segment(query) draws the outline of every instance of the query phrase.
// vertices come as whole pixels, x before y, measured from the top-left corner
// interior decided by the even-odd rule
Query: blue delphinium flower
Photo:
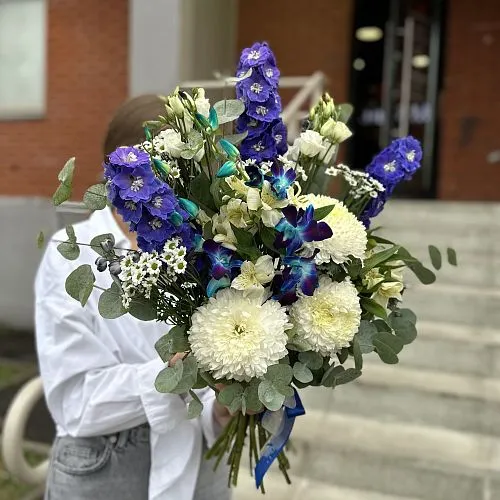
[[[405,180],[409,180],[412,176],[420,167],[423,154],[420,142],[411,136],[408,136],[403,138],[397,139],[390,144],[390,149],[397,158],[406,174],[405,176]]]
[[[290,205],[282,209],[284,218],[280,220],[276,226],[278,233],[276,237],[275,243],[276,248],[285,248],[288,256],[293,254],[306,242],[321,241],[331,237],[333,233],[330,227],[324,222],[318,222],[314,220],[314,209],[312,205],[308,206],[305,211]]]
[[[297,293],[299,290],[306,295],[311,296],[318,285],[318,274],[314,258],[306,258],[295,256],[284,257],[285,268],[279,279],[275,279],[274,288],[277,292],[274,297],[277,301],[278,299],[282,305],[289,305],[297,300]]]
[[[236,96],[246,104],[246,111],[238,120],[236,125],[238,133],[248,132],[247,137],[243,140],[240,148],[243,159],[254,159],[259,162],[272,160],[279,154],[284,154],[287,149],[287,131],[280,117],[281,109],[281,100],[277,92],[280,72],[276,66],[276,60],[267,43],[257,43],[242,52],[237,72],[237,76],[242,76],[251,68],[251,75],[236,84]]]

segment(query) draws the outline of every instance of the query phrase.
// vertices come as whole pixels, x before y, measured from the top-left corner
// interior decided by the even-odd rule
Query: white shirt
[[[88,247],[81,247],[80,259],[73,261],[65,260],[56,249],[58,242],[50,241],[38,271],[35,284],[36,305],[35,309],[37,346],[41,373],[48,407],[55,422],[58,435],[85,437],[111,434],[146,423],[151,426],[151,468],[149,482],[149,500],[192,500],[202,453],[203,432],[209,446],[215,441],[213,414],[214,393],[211,389],[198,392],[205,407],[201,417],[194,420],[187,420],[185,401],[178,395],[158,393],[154,386],[155,377],[165,366],[154,349],[155,342],[168,331],[168,325],[154,321],[142,322],[128,315],[112,320],[103,319],[98,311],[99,290],[94,290],[84,308],[65,292],[65,279],[72,270],[85,263],[92,264],[98,286],[108,288],[112,282],[108,272],[98,273],[94,265],[97,254]],[[116,222],[110,210],[106,208],[93,214],[89,219],[74,226],[78,242],[87,243],[95,236],[106,233],[114,234],[117,247],[128,248],[131,244]],[[67,240],[66,232],[60,231],[54,235],[53,240]]]

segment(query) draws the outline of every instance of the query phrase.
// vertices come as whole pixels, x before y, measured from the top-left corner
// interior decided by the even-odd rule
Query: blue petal
[[[229,277],[224,277],[218,280],[214,279],[211,279],[207,286],[207,295],[209,298],[214,296],[218,290],[222,288],[226,288],[230,285],[230,281]]]

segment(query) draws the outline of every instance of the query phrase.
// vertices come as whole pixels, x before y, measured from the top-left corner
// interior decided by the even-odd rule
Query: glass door
[[[397,191],[399,195],[413,197],[430,197],[434,195],[435,166],[437,138],[437,101],[440,82],[440,65],[443,1],[436,0],[357,0],[355,18],[352,65],[351,98],[355,111],[353,122],[354,134],[350,150],[351,164],[356,168],[363,169],[376,152],[387,145],[392,139],[411,134],[423,143],[424,154],[422,168],[411,183],[402,183]]]

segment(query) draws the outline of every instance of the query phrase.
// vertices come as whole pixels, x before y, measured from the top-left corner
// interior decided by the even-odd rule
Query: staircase
[[[427,262],[427,244],[433,244],[445,250],[450,245],[458,251],[459,267],[453,268],[446,264],[438,275],[438,282],[430,287],[420,286],[410,275],[404,302],[419,315],[419,338],[400,355],[401,363],[395,366],[384,365],[375,354],[365,356],[364,374],[359,380],[330,392],[326,389],[312,388],[302,392],[307,415],[297,419],[293,434],[293,443],[297,453],[291,457],[293,486],[287,486],[277,470],[268,473],[266,486],[269,498],[283,500],[500,500],[500,204],[393,201],[377,221],[386,236],[404,245],[415,255]],[[260,498],[244,469],[235,500],[248,500]]]

